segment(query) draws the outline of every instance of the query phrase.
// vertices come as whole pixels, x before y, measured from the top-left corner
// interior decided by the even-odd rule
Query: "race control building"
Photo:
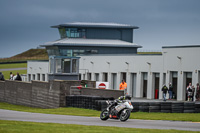
[[[119,84],[123,78],[127,83],[128,93],[133,97],[137,98],[158,99],[162,99],[162,93],[161,89],[164,83],[167,85],[171,82],[174,88],[174,98],[180,101],[184,101],[186,98],[186,87],[190,82],[194,85],[200,82],[200,63],[197,58],[200,57],[200,45],[169,46],[162,46],[162,54],[143,55],[137,54],[137,49],[142,47],[133,42],[133,31],[139,27],[125,24],[107,23],[87,23],[77,22],[75,23],[69,23],[52,26],[52,28],[58,28],[60,36],[58,40],[46,43],[41,46],[46,47],[49,57],[49,61],[44,62],[34,61],[28,61],[27,72],[28,81],[35,80],[41,80],[46,81],[55,79],[66,80],[82,80],[80,79],[88,80],[108,82],[110,89],[119,89]]]

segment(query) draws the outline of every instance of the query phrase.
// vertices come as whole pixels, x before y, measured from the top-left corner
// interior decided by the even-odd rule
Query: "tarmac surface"
[[[24,67],[26,68],[14,68],[4,69],[0,69],[0,72],[4,71],[8,71],[19,70],[26,70],[28,68]]]
[[[25,121],[33,122],[52,123],[71,124],[85,125],[89,125],[94,126],[92,125],[99,126],[109,126],[120,127],[133,128],[152,129],[172,129],[179,130],[196,131],[200,131],[200,123],[190,122],[173,121],[153,120],[147,120],[129,119],[129,120],[125,122],[121,122],[120,120],[116,120],[108,119],[107,121],[103,121],[98,117],[89,117],[79,116],[59,115],[50,114],[32,113],[25,112],[6,110],[0,109],[0,120],[6,120]]]

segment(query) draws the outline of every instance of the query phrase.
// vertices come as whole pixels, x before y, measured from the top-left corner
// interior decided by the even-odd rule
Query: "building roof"
[[[52,28],[67,27],[74,27],[79,28],[77,27],[81,28],[80,27],[84,28],[82,27],[93,28],[126,28],[137,29],[140,27],[134,26],[133,26],[126,24],[110,23],[96,23],[80,22],[74,22],[72,23],[66,23],[53,26],[51,26]]]
[[[161,48],[183,48],[196,47],[200,47],[200,45],[181,45],[179,46],[164,46]]]
[[[42,47],[51,46],[88,46],[105,47],[135,47],[140,48],[143,46],[137,45],[137,44],[124,41],[120,40],[108,39],[92,39],[76,38],[63,38],[65,39],[61,39],[56,41],[48,42],[43,45],[41,45]]]

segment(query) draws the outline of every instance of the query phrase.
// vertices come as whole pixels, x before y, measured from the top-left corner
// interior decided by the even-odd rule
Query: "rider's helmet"
[[[120,96],[118,99],[119,100],[124,100],[126,98],[124,96]]]
[[[131,96],[130,95],[126,95],[125,98],[126,99],[131,100]]]

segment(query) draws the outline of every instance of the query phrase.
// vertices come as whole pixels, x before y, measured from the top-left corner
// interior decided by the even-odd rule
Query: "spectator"
[[[13,73],[13,80],[15,80],[17,76],[18,75],[14,75]]]
[[[167,86],[164,84],[162,88],[163,94],[163,95],[164,100],[162,101],[166,101],[166,94],[168,90]]]
[[[169,92],[168,90],[169,94],[169,99],[172,99],[173,89],[173,87],[171,83],[169,83]]]
[[[119,90],[124,90],[124,95],[127,95],[127,84],[123,79],[119,86]]]
[[[196,87],[197,85],[196,90],[196,100],[199,101],[200,99],[200,90],[199,83],[197,83]]]
[[[15,80],[22,81],[21,77],[17,71],[17,74]]]
[[[4,76],[1,71],[0,73],[0,80],[5,81]]]
[[[192,97],[191,98],[193,102],[194,100],[194,98],[195,88],[196,87],[192,86]]]
[[[187,101],[191,101],[192,95],[192,87],[190,82],[189,85],[187,87],[187,97],[188,97]]]
[[[14,74],[13,76],[12,72],[10,72],[10,80],[13,80]]]

